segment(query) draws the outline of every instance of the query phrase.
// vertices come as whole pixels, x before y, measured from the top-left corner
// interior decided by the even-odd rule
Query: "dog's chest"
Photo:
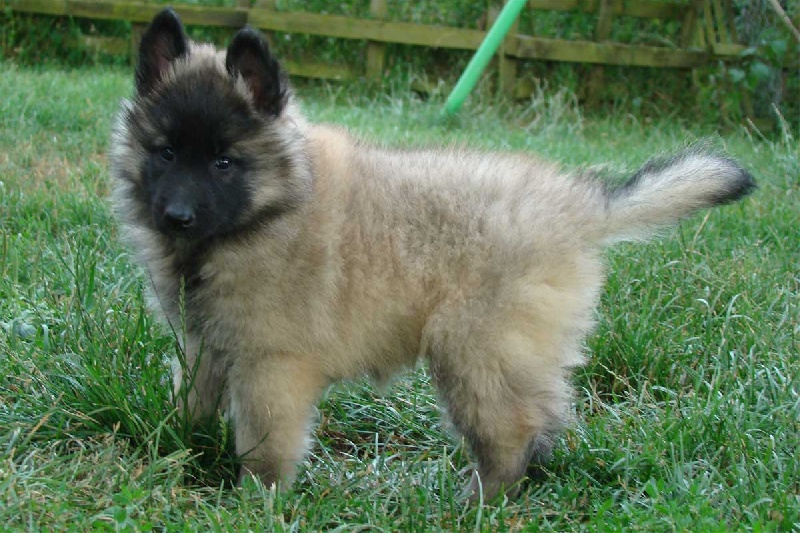
[[[234,268],[230,264],[227,268],[204,272],[203,282],[186,295],[186,317],[206,345],[235,358],[242,355],[259,357],[277,353],[299,354],[316,359],[331,378],[344,378],[368,374],[379,376],[392,373],[400,367],[412,364],[419,352],[420,318],[386,301],[360,298],[354,299],[342,298],[326,284],[314,283],[307,280],[286,279],[276,274]]]

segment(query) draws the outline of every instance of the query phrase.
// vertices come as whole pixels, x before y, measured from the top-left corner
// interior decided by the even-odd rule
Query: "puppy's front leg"
[[[235,428],[236,452],[242,459],[242,468],[239,478],[239,484],[247,475],[257,475],[267,487],[279,481],[288,489],[294,479],[296,466],[306,453],[312,417],[316,403],[329,381],[316,364],[301,356],[281,354],[256,357],[241,357],[234,362],[229,374],[230,409]]]

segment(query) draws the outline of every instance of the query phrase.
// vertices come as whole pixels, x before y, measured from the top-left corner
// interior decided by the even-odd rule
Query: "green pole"
[[[528,0],[508,0],[499,14],[497,19],[492,26],[463,73],[445,103],[444,110],[446,114],[451,115],[456,113],[474,87],[488,63],[505,37],[515,20]]]

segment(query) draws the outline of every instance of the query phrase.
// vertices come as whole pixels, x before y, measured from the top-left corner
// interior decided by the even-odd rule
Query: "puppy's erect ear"
[[[235,34],[227,51],[226,62],[226,67],[231,76],[241,75],[245,81],[251,92],[257,109],[271,116],[279,116],[288,101],[289,93],[289,85],[285,74],[277,61],[271,54],[265,37],[258,31],[250,27],[245,27]]]
[[[162,78],[172,62],[178,58],[188,53],[189,43],[182,22],[176,13],[170,8],[166,8],[156,15],[148,28],[142,36],[139,52],[139,59],[136,71],[136,91],[141,96],[146,96]]]

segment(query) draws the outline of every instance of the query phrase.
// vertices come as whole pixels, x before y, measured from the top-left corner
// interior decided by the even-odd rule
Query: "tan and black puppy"
[[[243,456],[243,475],[256,474],[266,485],[279,481],[288,486],[305,451],[317,400],[333,381],[367,375],[381,381],[422,359],[427,360],[449,418],[470,444],[478,465],[470,491],[481,486],[488,497],[513,488],[532,459],[547,456],[553,434],[567,422],[571,395],[569,370],[582,362],[582,341],[591,328],[603,277],[602,250],[613,241],[641,239],[699,209],[734,201],[755,188],[751,176],[730,159],[695,148],[645,165],[623,185],[612,188],[591,177],[563,173],[556,165],[525,155],[453,149],[390,149],[359,141],[337,127],[307,124],[294,103],[286,78],[261,34],[247,27],[236,34],[226,52],[189,41],[175,12],[164,10],[142,38],[134,99],[124,104],[114,132],[111,153],[115,205],[125,231],[152,281],[152,302],[175,327],[185,323],[187,362],[197,373],[189,379],[176,376],[176,387],[188,386],[189,409],[201,417],[221,406],[234,420],[237,452]]]

